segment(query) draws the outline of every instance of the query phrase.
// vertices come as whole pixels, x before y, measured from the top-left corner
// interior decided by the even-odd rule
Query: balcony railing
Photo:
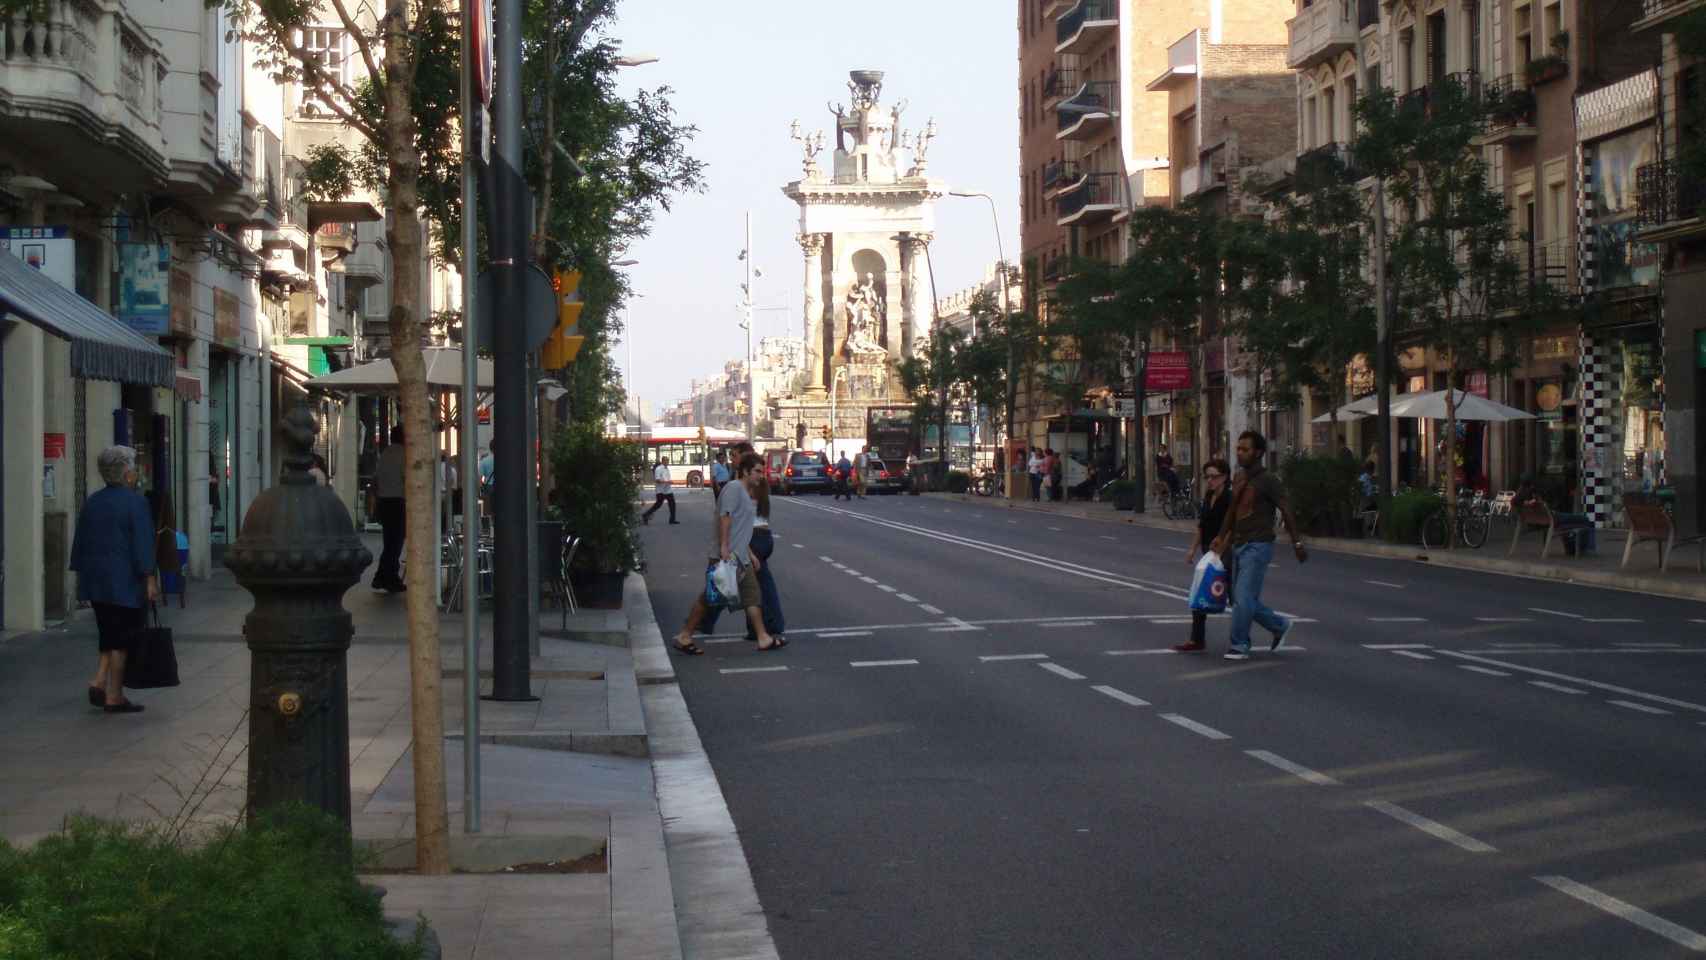
[[[1530,289],[1548,287],[1557,293],[1568,295],[1573,292],[1569,279],[1569,263],[1575,252],[1575,246],[1567,239],[1557,239],[1543,243],[1519,241],[1513,251]]]
[[[1303,69],[1355,48],[1358,40],[1359,28],[1353,17],[1352,0],[1317,0],[1288,22],[1288,44],[1287,66],[1293,69]]]
[[[1070,184],[1080,178],[1081,170],[1079,162],[1074,160],[1059,160],[1045,165],[1042,176],[1042,185],[1045,190],[1052,190],[1058,186]]]
[[[1339,183],[1353,183],[1362,178],[1354,166],[1353,159],[1348,146],[1338,143],[1330,143],[1299,154],[1295,164],[1295,181],[1299,190],[1306,192]]]
[[[1088,173],[1078,186],[1060,195],[1056,200],[1058,218],[1063,221],[1076,217],[1091,208],[1105,208],[1110,216],[1121,204],[1122,178],[1117,172]]]
[[[1706,181],[1692,175],[1673,159],[1646,164],[1637,169],[1637,222],[1644,226],[1660,226],[1671,223],[1700,218],[1706,208]]]
[[[1076,93],[1056,105],[1058,129],[1064,133],[1092,117],[1110,118],[1118,115],[1118,84],[1111,81],[1096,81],[1083,84]]]
[[[1641,17],[1633,26],[1637,30],[1670,20],[1686,12],[1703,6],[1702,0],[1643,0]]]
[[[1087,24],[1118,22],[1118,9],[1115,0],[1080,0],[1071,10],[1061,16],[1057,22],[1057,44],[1063,45],[1074,39]]]
[[[1055,68],[1045,77],[1043,91],[1045,98],[1051,98],[1068,96],[1076,92],[1084,81],[1081,71],[1073,68]]]

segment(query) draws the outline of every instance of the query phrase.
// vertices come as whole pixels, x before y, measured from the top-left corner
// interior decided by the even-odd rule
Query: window
[[[1344,92],[1343,96],[1345,121],[1343,127],[1345,143],[1353,139],[1356,125],[1355,114],[1355,107],[1357,100],[1357,83],[1355,77],[1350,74],[1341,79],[1340,83]]]
[[[346,63],[346,35],[343,29],[323,27],[307,27],[302,32],[303,48],[309,55],[334,82],[342,84],[347,82]],[[313,105],[320,98],[312,92],[315,85],[304,78],[301,102],[305,113],[318,113],[324,109]]]
[[[1567,48],[1555,41],[1565,29],[1562,14],[1561,0],[1553,0],[1543,7],[1540,26],[1543,32],[1545,44],[1552,49],[1548,51],[1562,56]]]
[[[1465,5],[1469,23],[1466,63],[1471,72],[1480,73],[1480,53],[1482,30],[1482,8],[1480,3],[1472,1]]]
[[[1414,61],[1414,29],[1405,29],[1400,35],[1400,50],[1398,66],[1398,72],[1394,79],[1400,94],[1409,92],[1414,88],[1413,79],[1415,74]]]
[[[1515,9],[1515,23],[1514,38],[1515,46],[1514,57],[1516,72],[1520,75],[1525,70],[1528,63],[1534,58],[1533,27],[1532,19],[1533,13],[1532,7],[1526,4]]]
[[[1336,90],[1330,87],[1323,91],[1322,98],[1323,144],[1332,143],[1338,141],[1336,102]]]
[[[1315,97],[1310,97],[1305,100],[1304,107],[1304,122],[1302,128],[1304,132],[1304,149],[1312,148],[1317,145],[1315,140],[1317,129],[1317,102]]]
[[[1447,59],[1448,53],[1445,12],[1441,11],[1428,17],[1426,37],[1427,47],[1427,84],[1432,85],[1441,83],[1447,74]]]

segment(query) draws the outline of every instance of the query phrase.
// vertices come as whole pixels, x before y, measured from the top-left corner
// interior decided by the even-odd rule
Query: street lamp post
[[[742,258],[745,268],[745,281],[743,285],[743,325],[746,336],[745,357],[746,361],[747,399],[746,433],[748,442],[755,442],[755,391],[752,342],[753,322],[753,298],[752,293],[753,271],[753,261],[751,243],[751,216],[749,211],[745,216],[745,234]]]
[[[948,195],[961,198],[982,198],[989,203],[998,251],[998,280],[1001,290],[1003,318],[1004,323],[1011,323],[1008,269],[1000,233],[998,209],[994,200],[989,194],[981,192],[952,192]],[[1015,368],[1016,364],[1015,346],[1010,330],[1004,332],[1008,340],[1004,421],[1005,433],[1004,440],[1011,437],[1014,427],[1013,418],[1016,399]],[[1012,464],[1005,464],[1006,468],[1003,472],[1003,490],[1010,499],[1013,492],[1007,488],[1013,473]]]

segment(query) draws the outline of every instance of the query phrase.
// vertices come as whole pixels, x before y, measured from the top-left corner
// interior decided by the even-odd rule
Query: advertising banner
[[[1145,370],[1145,389],[1149,391],[1163,391],[1189,389],[1191,385],[1191,368],[1189,354],[1184,351],[1153,351],[1149,353]]]
[[[119,319],[137,332],[149,336],[165,336],[170,330],[171,253],[169,245],[164,243],[124,243],[118,245],[120,274]]]

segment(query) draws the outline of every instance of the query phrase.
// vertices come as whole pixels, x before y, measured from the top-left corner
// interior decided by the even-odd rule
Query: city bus
[[[710,428],[657,426],[641,430],[630,429],[625,438],[644,446],[645,453],[644,482],[650,482],[655,466],[664,458],[668,459],[672,483],[695,487],[706,485],[711,475],[711,465],[716,453],[746,439],[741,432]]]

